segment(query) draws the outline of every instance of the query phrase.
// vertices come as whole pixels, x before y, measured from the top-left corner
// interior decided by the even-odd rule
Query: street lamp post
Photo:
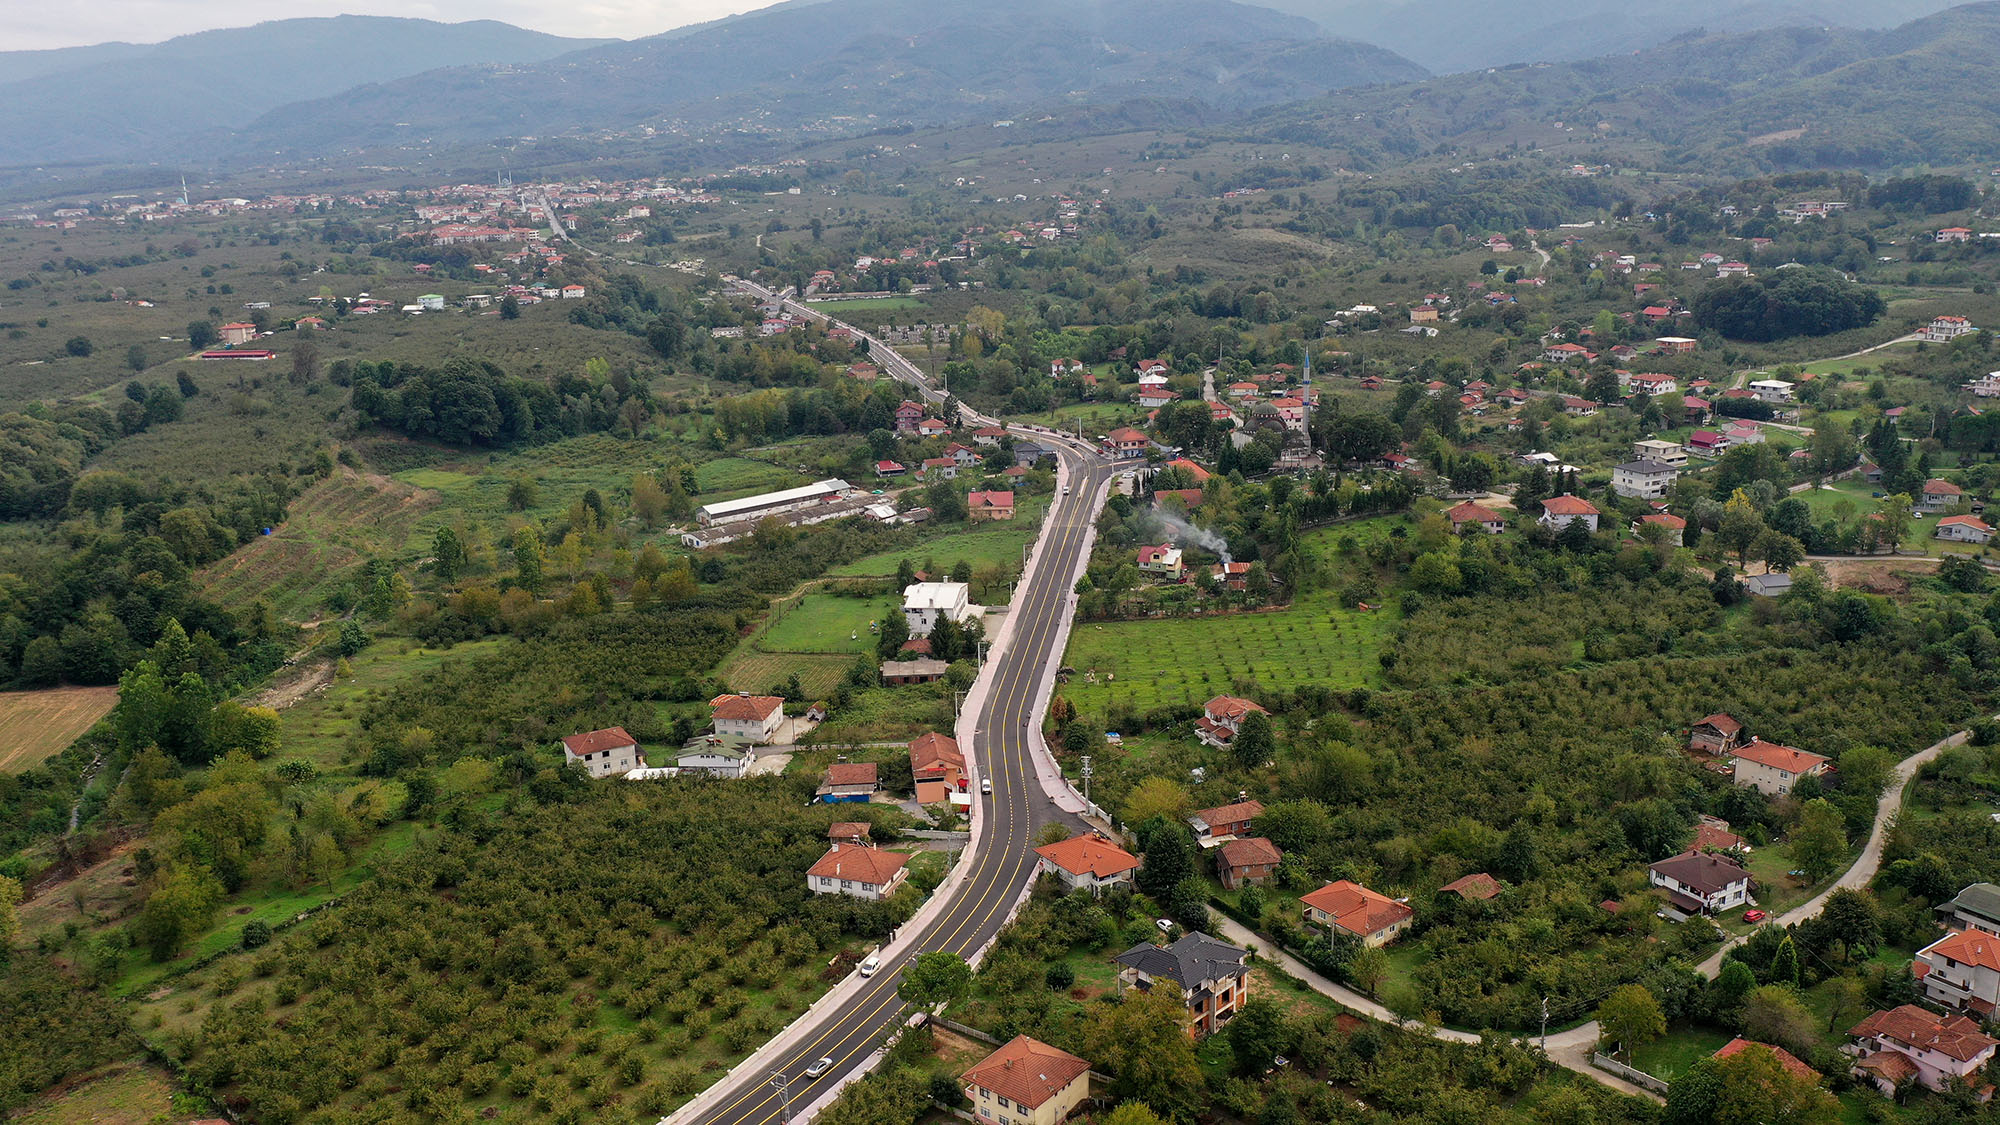
[[[781,1070],[774,1070],[771,1077],[770,1084],[778,1090],[781,1100],[781,1125],[790,1125],[792,1118],[792,1113],[788,1082]]]

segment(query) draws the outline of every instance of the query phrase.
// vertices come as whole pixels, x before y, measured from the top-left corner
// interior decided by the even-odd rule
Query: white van
[[[858,967],[859,974],[864,978],[870,977],[879,969],[881,962],[880,952],[870,954]]]

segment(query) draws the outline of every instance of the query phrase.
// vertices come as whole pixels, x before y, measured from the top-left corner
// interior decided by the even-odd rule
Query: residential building
[[[1752,849],[1741,836],[1732,832],[1728,822],[1711,816],[1703,815],[1698,817],[1692,851],[1701,852],[1717,851],[1724,852],[1740,851],[1746,853]]]
[[[875,463],[874,470],[877,476],[886,478],[900,476],[906,473],[906,466],[894,460],[882,460]]]
[[[1216,849],[1218,877],[1223,887],[1232,890],[1244,885],[1258,884],[1268,881],[1274,874],[1283,857],[1280,849],[1268,839],[1263,837],[1235,838]]]
[[[718,737],[735,738],[753,745],[770,744],[784,721],[783,697],[753,696],[748,693],[718,696],[711,700],[713,733]]]
[[[1320,928],[1332,936],[1342,933],[1360,939],[1367,947],[1379,947],[1392,941],[1406,929],[1415,914],[1409,906],[1348,880],[1342,880],[1325,885],[1301,898],[1305,923]]]
[[[1013,446],[1015,465],[1022,467],[1029,467],[1044,459],[1053,459],[1055,455],[1051,447],[1033,441],[1017,440]]]
[[[1744,739],[1744,725],[1726,713],[1715,713],[1698,721],[1690,728],[1688,748],[1720,756],[1728,755],[1741,745]]]
[[[635,738],[620,726],[563,737],[562,742],[565,764],[580,763],[593,778],[621,775],[631,770],[645,767],[645,761]]]
[[[1940,479],[1932,479],[1924,482],[1920,489],[1918,504],[1919,509],[1925,512],[1937,512],[1954,506],[1963,501],[1963,492],[1958,486]]]
[[[1647,461],[1665,465],[1678,469],[1684,469],[1687,464],[1687,451],[1680,442],[1660,439],[1643,439],[1635,442],[1633,448],[1633,457],[1635,461]]]
[[[1034,849],[1039,857],[1038,871],[1054,874],[1069,891],[1087,890],[1095,897],[1106,888],[1131,885],[1140,860],[1121,847],[1094,831]]]
[[[927,481],[950,480],[955,478],[960,467],[954,458],[942,457],[926,458],[921,463],[917,474]]]
[[[1688,450],[1693,453],[1708,456],[1718,456],[1728,448],[1728,439],[1719,433],[1705,430],[1697,430],[1690,433],[1687,445]]]
[[[1957,227],[1939,229],[1936,233],[1935,238],[1938,243],[1960,243],[1969,241],[1973,233],[1969,228]]]
[[[1822,1079],[1820,1073],[1782,1048],[1768,1044],[1744,1039],[1739,1037],[1717,1050],[1712,1057],[1719,1060],[1731,1057],[1747,1049],[1769,1051],[1785,1070],[1797,1077],[1816,1084]]]
[[[1962,930],[1949,933],[1918,952],[1911,966],[1926,998],[1941,1005],[1967,1012],[1982,1020],[1992,1020],[2000,1009],[2000,936],[1976,930]]]
[[[1633,461],[1618,465],[1613,469],[1612,487],[1616,494],[1630,498],[1662,499],[1679,475],[1679,470],[1669,465],[1651,461]]]
[[[2000,397],[2000,371],[1995,371],[1987,374],[1963,386],[1977,397]]]
[[[1541,355],[1541,360],[1546,363],[1558,364],[1581,361],[1586,362],[1596,359],[1596,355],[1580,345],[1565,342],[1551,345]]]
[[[977,608],[969,602],[969,584],[956,582],[919,582],[906,587],[903,593],[903,608],[910,637],[927,637],[939,620],[948,619],[958,624],[975,615]]]
[[[1754,739],[1732,751],[1735,784],[1755,788],[1769,797],[1787,795],[1803,777],[1820,775],[1826,772],[1830,761],[1827,757],[1758,739]]]
[[[1749,899],[1751,877],[1741,866],[1717,855],[1698,852],[1689,852],[1652,864],[1649,868],[1649,884],[1667,891],[1668,911],[1680,920],[1697,915],[1713,915],[1747,903]]]
[[[1556,531],[1562,531],[1574,522],[1582,522],[1592,533],[1598,529],[1599,510],[1591,503],[1573,495],[1566,494],[1543,500],[1543,513],[1538,522]]]
[[[1081,1058],[1020,1034],[962,1075],[965,1095],[977,1120],[998,1125],[1057,1125],[1076,1112],[1089,1095],[1089,1063]]]
[[[1987,543],[1993,536],[1994,528],[1979,518],[1971,515],[1958,515],[1941,518],[1935,530],[1935,537],[1941,540],[1981,544]]]
[[[1961,336],[1974,333],[1978,330],[1965,317],[1952,315],[1942,315],[1933,319],[1920,333],[1921,339],[1928,342],[1948,342]]]
[[[1200,845],[1207,848],[1250,833],[1252,822],[1265,811],[1260,801],[1244,799],[1228,805],[1202,810],[1190,816],[1188,822]]]
[[[1464,876],[1439,888],[1438,895],[1452,894],[1468,901],[1485,901],[1497,897],[1505,886],[1492,875],[1483,872]]]
[[[1121,427],[1112,431],[1102,440],[1103,452],[1120,460],[1129,460],[1143,458],[1149,441],[1145,434],[1129,427]]]
[[[941,420],[930,418],[924,418],[917,424],[917,431],[920,436],[927,437],[940,437],[949,433],[952,428],[949,424]]]
[[[968,519],[973,522],[1013,520],[1015,516],[1015,495],[1013,491],[981,490],[967,493]]]
[[[898,433],[915,433],[924,417],[925,409],[921,404],[904,399],[897,408],[894,415],[896,424],[895,428]]]
[[[914,657],[909,659],[882,661],[878,669],[881,684],[887,686],[929,683],[942,678],[949,672],[948,662],[928,657]]]
[[[1440,319],[1440,312],[1438,308],[1428,305],[1410,307],[1408,315],[1410,324],[1437,324]]]
[[[1198,740],[1212,746],[1227,747],[1240,729],[1242,721],[1251,713],[1264,713],[1265,709],[1253,701],[1226,695],[1219,695],[1209,700],[1204,706],[1203,718],[1196,720],[1196,732]]]
[[[1744,577],[1742,581],[1745,590],[1754,596],[1763,597],[1779,597],[1789,592],[1792,586],[1792,581],[1788,573],[1781,572],[1766,572],[1768,573]]]
[[[909,742],[909,752],[916,799],[919,805],[934,805],[947,803],[955,795],[964,795],[967,788],[965,759],[954,738],[931,731]]]
[[[867,803],[879,789],[878,765],[873,762],[842,762],[830,764],[823,775],[822,783],[816,791],[816,799],[822,803]]]
[[[698,775],[737,780],[747,775],[750,766],[754,761],[754,754],[747,745],[711,735],[685,747],[675,756],[675,764],[671,767],[641,770],[642,775],[673,776],[691,776]]]
[[[1626,387],[1631,393],[1655,396],[1677,392],[1679,388],[1677,379],[1669,374],[1631,374],[1624,381]]]
[[[1723,434],[1728,447],[1763,443],[1767,439],[1761,428],[1755,424],[1747,422],[1738,422],[1727,427]]]
[[[1666,512],[1656,512],[1641,517],[1632,524],[1632,529],[1636,535],[1642,527],[1657,526],[1665,529],[1666,542],[1676,547],[1684,546],[1684,537],[1687,521],[1681,517]]]
[[[1954,1079],[1974,1080],[1993,1058],[2000,1041],[1982,1034],[1977,1021],[1962,1015],[1941,1017],[1914,1005],[1903,1005],[1891,1010],[1872,1013],[1848,1032],[1858,1040],[1854,1048],[1861,1056],[1855,1064],[1855,1076],[1870,1082],[1886,1096],[1892,1096],[1911,1079],[1936,1092],[1946,1089]]]
[[[1692,338],[1666,336],[1655,339],[1655,349],[1663,354],[1674,355],[1692,354],[1698,349],[1698,341]]]
[[[814,894],[842,894],[866,900],[879,900],[891,897],[906,879],[908,855],[901,853],[884,851],[870,846],[857,847],[837,842],[807,871],[808,887]]]
[[[1179,398],[1179,394],[1163,386],[1142,388],[1137,393],[1135,400],[1139,406],[1151,409],[1159,409]]]
[[[1462,533],[1468,530],[1479,530],[1491,534],[1500,534],[1505,530],[1504,519],[1500,514],[1471,501],[1465,501],[1449,509],[1444,513],[1454,533]]]
[[[1576,396],[1564,396],[1564,414],[1580,417],[1595,416],[1598,412],[1598,404]]]
[[[1114,958],[1121,967],[1117,977],[1121,989],[1132,988],[1146,991],[1165,986],[1178,992],[1189,1013],[1189,1033],[1199,1039],[1220,1030],[1248,1000],[1248,952],[1199,932],[1190,932],[1166,947],[1142,943]]]
[[[1000,445],[1007,435],[1007,431],[1001,427],[981,427],[972,431],[972,439],[976,445],[991,447]]]
[[[1772,404],[1789,402],[1792,400],[1795,384],[1783,380],[1773,379],[1752,380],[1748,386],[1758,401]]]
[[[1229,562],[1218,564],[1211,573],[1218,584],[1227,589],[1234,591],[1243,591],[1247,589],[1247,579],[1253,564],[1249,562]]]
[[[834,822],[829,827],[828,836],[829,842],[856,847],[868,847],[872,838],[872,824],[865,822]]]
[[[257,329],[254,324],[246,322],[224,324],[218,331],[223,344],[227,347],[234,347],[248,342],[256,337]]]
[[[1953,900],[1937,907],[1940,924],[1950,929],[1974,930],[2000,936],[2000,885],[1989,883],[1975,883],[1964,888]]]
[[[1141,546],[1136,553],[1136,565],[1139,572],[1150,577],[1172,582],[1179,582],[1184,575],[1183,550],[1178,547],[1164,544],[1156,546]]]

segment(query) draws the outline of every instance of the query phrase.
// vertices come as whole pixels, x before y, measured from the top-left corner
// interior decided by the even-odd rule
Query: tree
[[[64,345],[66,354],[72,357],[88,357],[94,350],[94,346],[91,340],[87,337],[79,335],[69,338]]]
[[[199,390],[196,384],[188,372],[182,371],[176,373],[176,387],[183,399],[198,396]]]
[[[1722,1082],[1718,1069],[1718,1061],[1712,1058],[1702,1058],[1672,1082],[1666,1094],[1662,1125],[1713,1125],[1720,1098]]]
[[[1163,902],[1179,884],[1195,872],[1195,844],[1187,827],[1177,820],[1158,824],[1147,839],[1143,855],[1143,863],[1137,874],[1137,882],[1142,891]]]
[[[1843,819],[1837,809],[1823,797],[1807,801],[1802,809],[1798,825],[1793,830],[1790,846],[1792,860],[1806,875],[1808,881],[1817,883],[1832,875],[1847,857],[1847,841]]]
[[[1252,710],[1240,722],[1240,728],[1232,742],[1232,748],[1239,763],[1246,769],[1258,769],[1271,760],[1274,749],[1274,740],[1269,716],[1261,710]]]
[[[1733,1015],[1746,1000],[1748,995],[1756,986],[1755,972],[1741,960],[1729,959],[1724,961],[1712,988],[1714,998],[1713,1005],[1719,1016]]]
[[[517,475],[509,484],[506,495],[506,502],[513,511],[523,511],[539,504],[539,490],[537,484],[530,478],[524,475]]]
[[[1088,1059],[1115,1076],[1107,1094],[1121,1100],[1139,1101],[1177,1121],[1192,1121],[1204,1102],[1205,1085],[1187,1028],[1187,1013],[1177,989],[1154,989],[1146,992],[1128,991],[1117,1005],[1094,1005],[1080,1036]]]
[[[901,648],[910,638],[907,619],[899,609],[887,614],[880,624],[880,633],[877,645],[877,652],[882,659],[889,660],[898,659]]]
[[[512,548],[518,585],[532,593],[539,592],[544,584],[544,561],[541,539],[532,528],[524,527],[517,530],[513,539]]]
[[[1801,982],[1802,972],[1798,952],[1790,935],[1786,934],[1780,941],[1772,956],[1769,968],[1770,978],[1775,982],[1796,986]]]
[[[1597,1009],[1596,1018],[1600,1026],[1602,1040],[1615,1044],[1628,1055],[1632,1048],[1651,1042],[1665,1033],[1666,1024],[1658,1002],[1651,991],[1640,984],[1628,984],[1613,991]]]
[[[219,339],[216,329],[208,320],[198,320],[188,323],[187,330],[190,346],[196,350],[211,348]]]
[[[520,303],[516,295],[510,293],[504,296],[499,305],[499,314],[502,320],[511,320],[518,319],[520,315]]]
[[[461,575],[466,556],[463,544],[458,535],[449,527],[439,527],[433,538],[433,572],[441,583],[448,587],[455,585]]]
[[[905,969],[897,991],[900,998],[920,1008],[930,1009],[959,1000],[969,993],[972,980],[972,970],[965,960],[957,954],[946,952],[931,952],[918,955]]]
[[[149,357],[143,344],[133,344],[128,349],[126,356],[126,363],[129,369],[135,372],[143,371],[149,364]]]
[[[1773,1051],[1755,1043],[1727,1059],[1705,1061],[1714,1065],[1717,1081],[1713,1125],[1831,1125],[1842,1118],[1839,1103],[1811,1077],[1793,1073]]]
[[[1739,567],[1747,562],[1748,554],[1760,536],[1766,532],[1762,516],[1742,489],[1737,489],[1725,506],[1716,535],[1718,542],[1738,556]]]
[[[1125,1101],[1106,1114],[1095,1118],[1099,1125],[1166,1125],[1165,1121],[1149,1107],[1138,1101]]]
[[[641,473],[634,476],[631,483],[631,507],[633,515],[649,529],[656,527],[668,510],[669,499],[655,476],[649,473]]]
[[[1807,1053],[1815,1043],[1816,1020],[1794,989],[1786,984],[1774,983],[1761,986],[1750,993],[1744,1007],[1744,1036],[1763,1042],[1776,1044],[1796,1053]]]
[[[224,893],[221,885],[205,867],[185,865],[171,870],[148,898],[135,927],[138,939],[148,947],[156,961],[165,961],[177,954],[186,942],[209,925]]]
[[[17,906],[20,899],[20,883],[12,877],[0,875],[0,964],[4,964],[12,950],[13,943],[19,928]]]
[[[1254,1076],[1271,1066],[1276,1056],[1289,1052],[1291,1035],[1286,1023],[1284,1012],[1275,1001],[1266,996],[1256,996],[1246,1003],[1228,1025],[1226,1033],[1238,1073],[1247,1076]]]
[[[290,380],[293,385],[304,386],[316,381],[320,372],[320,355],[318,345],[308,333],[296,339],[291,349],[291,369]]]
[[[1365,946],[1353,954],[1348,964],[1347,977],[1352,984],[1371,997],[1377,996],[1379,988],[1388,975],[1390,964],[1387,953],[1379,947]]]
[[[1127,824],[1140,825],[1157,818],[1177,821],[1190,807],[1190,796],[1184,787],[1170,779],[1154,775],[1144,778],[1128,794],[1123,811]]]
[[[338,647],[341,657],[350,658],[359,653],[368,643],[368,636],[360,623],[350,618],[343,622],[339,632]]]
[[[1706,286],[1691,305],[1698,325],[1735,340],[1766,342],[1796,335],[1820,336],[1865,326],[1885,311],[1887,305],[1876,291],[1857,286],[1829,266],[1774,271],[1756,279],[1733,279]]]

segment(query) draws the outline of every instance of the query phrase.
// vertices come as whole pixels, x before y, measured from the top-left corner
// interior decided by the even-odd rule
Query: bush
[[[243,927],[241,944],[244,949],[257,949],[269,943],[272,937],[272,928],[267,922],[260,920],[252,920]]]
[[[1047,968],[1045,974],[1045,982],[1051,989],[1062,990],[1069,988],[1075,982],[1075,970],[1067,961],[1051,963]]]

